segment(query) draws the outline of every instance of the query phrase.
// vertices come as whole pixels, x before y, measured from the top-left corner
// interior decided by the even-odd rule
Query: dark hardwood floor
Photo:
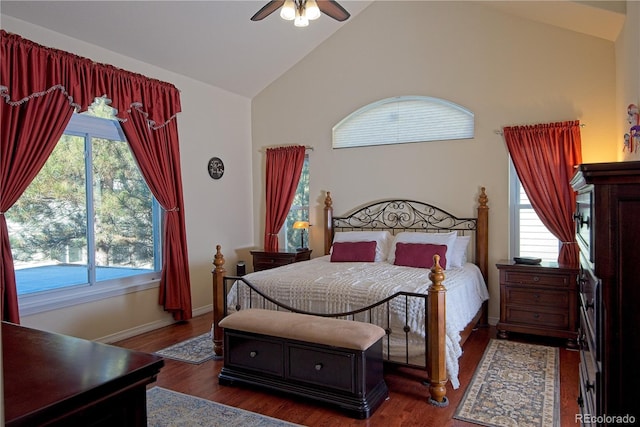
[[[216,378],[224,362],[215,360],[196,365],[166,359],[157,381],[149,386],[158,386],[303,425],[310,426],[432,426],[436,427],[455,426],[477,426],[452,418],[489,340],[495,337],[495,327],[488,327],[475,330],[466,343],[460,361],[460,389],[454,390],[448,385],[449,407],[437,408],[426,402],[427,388],[419,381],[425,377],[425,372],[403,368],[387,370],[385,378],[390,391],[389,397],[368,420],[356,420],[343,415],[339,410],[296,398],[241,386],[220,386]],[[209,331],[212,319],[209,314],[121,341],[114,344],[127,348],[149,352],[153,352],[173,344]],[[579,352],[560,348],[561,426],[576,426],[575,415],[579,410],[576,402],[578,394],[578,374]],[[522,336],[511,338],[549,345],[558,345],[562,342]]]

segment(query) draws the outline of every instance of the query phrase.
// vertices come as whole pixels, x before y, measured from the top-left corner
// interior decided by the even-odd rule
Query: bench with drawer
[[[247,309],[230,314],[219,323],[224,329],[224,366],[219,375],[219,383],[229,385],[236,382],[264,387],[312,399],[337,406],[356,418],[368,418],[389,395],[383,376],[382,341],[386,331],[378,326],[366,323],[287,312],[258,309]]]

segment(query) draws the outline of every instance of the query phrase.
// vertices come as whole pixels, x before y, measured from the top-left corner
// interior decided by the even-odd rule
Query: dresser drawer
[[[516,304],[529,305],[534,304],[538,306],[558,308],[567,309],[569,306],[569,298],[571,294],[565,291],[553,291],[546,289],[537,289],[514,286],[508,285],[510,286],[505,286],[506,298],[507,304]]]
[[[582,350],[590,352],[594,360],[599,361],[601,360],[600,351],[600,346],[598,340],[598,335],[596,335],[594,330],[589,323],[588,318],[585,313],[584,309],[580,309],[580,315],[579,338]]]
[[[254,271],[258,271],[275,268],[297,262],[309,260],[311,255],[312,250],[306,249],[293,252],[283,252],[251,251]]]
[[[541,270],[540,273],[534,273],[522,271],[505,271],[504,274],[505,283],[512,284],[543,286],[549,286],[567,288],[572,285],[571,281],[575,281],[575,276],[571,276],[566,274],[559,274],[549,273]]]
[[[581,351],[579,369],[580,393],[581,394],[584,413],[593,415],[596,414],[596,399],[598,383],[598,378],[599,376],[594,364],[595,362],[591,359],[589,355]]]
[[[587,191],[577,194],[576,199],[576,211],[574,215],[574,218],[576,230],[576,239],[582,252],[588,256],[590,262],[594,261],[593,252],[593,247],[592,243],[593,239],[594,221],[592,213],[593,199],[593,191]]]
[[[278,340],[261,339],[257,336],[249,336],[228,332],[225,336],[226,340],[225,347],[228,353],[228,362],[229,366],[258,371],[265,374],[269,374],[280,377],[283,377],[283,363],[284,345],[282,341]]]
[[[254,270],[258,271],[275,268],[281,266],[290,264],[294,262],[294,258],[261,258],[254,261]]]
[[[583,377],[583,365],[579,363],[579,374],[580,378],[579,391],[579,395],[578,402],[581,416],[580,425],[587,427],[594,426],[591,422],[591,417],[596,414],[595,409],[595,396],[593,396],[593,392],[590,389],[588,392],[582,379]]]
[[[506,322],[513,324],[529,325],[535,327],[545,327],[565,330],[569,329],[570,325],[569,316],[566,310],[562,311],[546,310],[540,309],[533,307],[531,308],[519,306],[506,306]]]
[[[355,389],[356,356],[354,352],[338,351],[334,351],[323,348],[312,348],[308,346],[302,346],[290,345],[288,348],[290,362],[287,377],[292,380],[303,382],[317,386],[321,386],[343,391],[353,393]]]
[[[600,280],[595,277],[589,269],[581,269],[581,274],[579,282],[580,287],[579,298],[581,310],[581,315],[585,318],[580,320],[585,324],[584,329],[593,337],[597,336],[600,327],[598,317],[595,313],[599,313],[600,295]],[[592,348],[595,348],[595,342]]]

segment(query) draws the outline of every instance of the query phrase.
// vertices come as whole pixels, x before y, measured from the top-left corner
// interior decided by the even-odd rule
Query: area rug
[[[298,425],[241,409],[221,404],[201,398],[173,391],[159,387],[153,387],[147,391],[147,427],[214,427],[218,426],[231,427],[275,427],[296,426]]]
[[[491,339],[460,404],[453,418],[485,426],[542,427],[559,426],[559,352],[557,348],[538,345],[519,343],[505,340]]]
[[[213,343],[210,333],[206,333],[175,344],[155,352],[155,354],[168,358],[184,362],[195,364],[200,364],[214,358]]]

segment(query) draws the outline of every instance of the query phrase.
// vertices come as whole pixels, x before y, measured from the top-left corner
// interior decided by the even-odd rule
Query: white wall
[[[508,258],[508,157],[503,138],[494,132],[506,126],[580,119],[582,123],[583,157],[585,161],[617,160],[614,44],[608,41],[511,16],[475,2],[409,2],[375,2],[257,96],[252,101],[253,166],[255,241],[262,242],[264,209],[264,156],[259,150],[268,145],[297,143],[311,145],[310,172],[312,203],[311,222],[319,226],[311,229],[310,243],[314,257],[323,253],[321,229],[324,191],[331,191],[336,215],[372,200],[397,196],[433,202],[457,216],[474,216],[480,186],[486,186],[490,208],[490,316],[495,321],[499,315],[499,291],[497,270],[493,266],[500,259]],[[358,108],[377,100],[398,95],[424,95],[444,98],[471,109],[475,114],[476,132],[474,140],[436,142],[335,150],[331,149],[331,129],[340,120]]]
[[[190,273],[192,289],[192,306],[195,314],[211,311],[212,299],[211,276],[212,262],[216,244],[221,244],[226,250],[227,265],[234,265],[238,257],[231,248],[246,247],[253,241],[250,155],[251,145],[250,100],[191,79],[10,17],[2,16],[2,28],[38,43],[77,54],[104,63],[174,84],[181,92],[182,113],[178,116]],[[59,310],[46,312],[20,318],[23,325],[91,339],[110,341],[173,322],[172,317],[158,305],[158,290],[154,289]],[[207,173],[207,161],[214,156],[222,158],[225,163],[225,173],[221,180],[213,181]]]
[[[627,108],[629,104],[640,105],[640,30],[637,23],[640,18],[640,4],[636,1],[627,1],[627,19],[616,44],[617,96],[616,108],[617,118],[617,142],[619,160],[640,160],[640,152],[635,150],[632,154],[627,150],[623,151],[624,134],[629,133],[629,128],[633,125],[628,122]]]

